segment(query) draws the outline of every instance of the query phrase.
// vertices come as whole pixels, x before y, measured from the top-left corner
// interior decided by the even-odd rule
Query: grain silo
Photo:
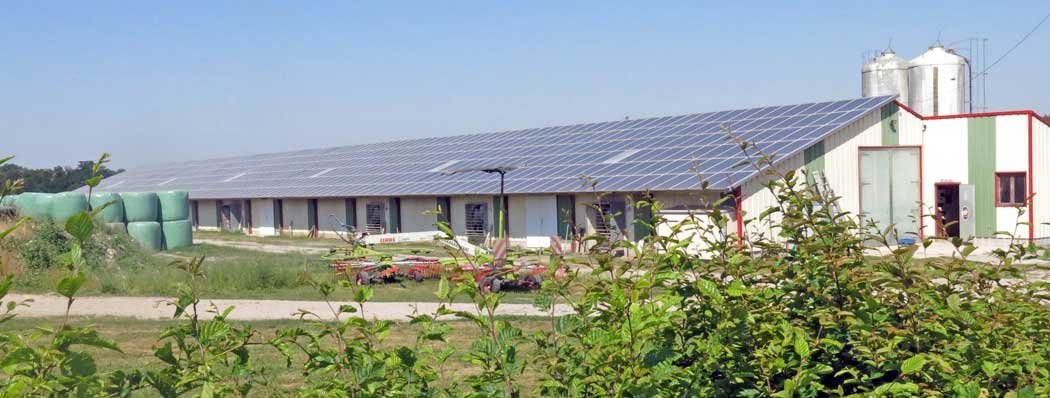
[[[911,60],[911,64],[908,70],[909,88],[909,100],[904,102],[920,114],[930,116],[964,114],[965,92],[966,60],[960,56],[938,44],[930,47],[928,51]]]
[[[862,97],[871,97],[887,95],[898,95],[901,102],[908,103],[909,99],[909,70],[910,62],[898,56],[891,50],[887,50],[863,66],[862,71]]]

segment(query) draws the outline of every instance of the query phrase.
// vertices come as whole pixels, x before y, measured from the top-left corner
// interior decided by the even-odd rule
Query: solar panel
[[[498,177],[479,172],[442,175],[443,168],[468,169],[511,164],[523,166],[506,174],[507,193],[552,193],[589,191],[580,178],[586,176],[596,181],[598,191],[696,190],[705,179],[710,189],[729,190],[756,174],[757,170],[738,166],[746,157],[728,135],[752,142],[765,153],[782,158],[799,152],[896,98],[884,96],[848,100],[766,107],[651,118],[395,141],[153,165],[135,169],[105,179],[96,190],[133,191],[188,190],[193,199],[280,197],[330,197],[412,195],[491,194],[498,192]]]

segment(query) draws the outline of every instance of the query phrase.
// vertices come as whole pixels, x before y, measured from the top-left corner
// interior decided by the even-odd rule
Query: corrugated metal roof
[[[702,179],[708,182],[708,189],[732,189],[758,172],[746,166],[739,166],[745,156],[728,137],[727,129],[740,138],[754,143],[765,153],[781,158],[798,152],[894,99],[894,95],[857,99],[562,126],[333,147],[163,164],[133,169],[105,179],[95,191],[130,191],[187,190],[193,199],[289,197],[332,197],[490,194],[499,192],[498,178],[484,173],[441,174],[444,168],[468,169],[513,164],[521,167],[506,174],[507,193],[547,193],[591,191],[580,176],[589,176],[600,191],[698,190]]]

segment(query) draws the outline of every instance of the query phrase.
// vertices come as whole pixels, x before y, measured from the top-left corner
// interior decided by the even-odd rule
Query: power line
[[[982,73],[985,73],[1001,61],[1007,56],[1014,50],[1020,46],[1025,40],[1041,27],[1042,24],[1046,22],[1050,18],[1050,14],[1047,14],[1039,23],[1020,40],[1013,46],[1001,56],[993,62],[993,63],[986,67]]]

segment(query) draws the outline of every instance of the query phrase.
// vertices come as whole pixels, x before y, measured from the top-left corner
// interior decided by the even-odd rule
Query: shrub
[[[758,215],[747,215],[745,224],[771,232],[743,237],[725,233],[733,219],[721,211],[728,197],[711,204],[707,219],[691,218],[671,227],[672,234],[649,236],[639,242],[609,242],[599,235],[585,238],[592,253],[565,280],[553,279],[556,267],[568,259],[555,255],[537,303],[551,310],[549,329],[527,336],[509,320],[494,316],[504,294],[479,289],[469,272],[452,266],[435,292],[443,303],[435,312],[411,317],[420,330],[414,342],[390,347],[382,343],[394,323],[360,318],[373,290],[346,282],[307,281],[327,300],[335,289],[351,289],[353,304],[330,304],[332,323],[319,314],[301,311],[302,324],[268,339],[227,320],[232,308],[198,309],[200,284],[205,277],[202,257],[176,264],[189,277],[172,302],[178,323],[158,338],[164,343],[156,350],[160,371],[121,370],[99,375],[90,354],[70,348],[79,343],[116,350],[116,345],[86,328],[74,328],[66,322],[29,337],[0,332],[1,396],[127,396],[138,389],[151,388],[163,396],[245,396],[259,379],[246,347],[268,343],[303,373],[296,395],[307,397],[516,397],[524,395],[586,397],[600,396],[821,397],[1027,397],[1050,396],[1050,308],[1050,284],[1026,279],[1029,267],[1020,261],[1038,257],[1035,245],[1011,239],[1009,247],[994,251],[994,264],[967,261],[975,249],[970,242],[951,240],[957,256],[943,261],[918,261],[914,254],[934,243],[931,238],[912,248],[891,246],[892,228],[880,231],[835,208],[835,198],[824,197],[806,186],[804,173],[775,173],[771,159],[755,156],[751,163],[770,177],[766,187],[779,204]],[[90,215],[84,213],[66,224],[71,249],[57,258],[69,273],[55,285],[71,306],[86,274],[82,247],[91,233]],[[441,319],[464,319],[483,333],[468,347],[448,347],[449,327]],[[463,356],[477,367],[462,378],[442,377],[442,364],[453,355]],[[638,202],[653,209],[649,226],[663,223],[658,203]],[[868,257],[870,243],[881,244],[890,256]],[[459,261],[476,268],[479,260],[453,250]],[[573,315],[553,316],[556,304],[572,307]],[[282,277],[259,275],[257,282],[281,284]],[[470,299],[467,308],[451,305],[457,297]],[[11,285],[10,277],[0,285],[0,299]],[[703,243],[701,254],[689,249],[697,239]],[[438,224],[449,240],[453,236],[448,225]],[[614,257],[615,252],[633,253],[626,259]]]

